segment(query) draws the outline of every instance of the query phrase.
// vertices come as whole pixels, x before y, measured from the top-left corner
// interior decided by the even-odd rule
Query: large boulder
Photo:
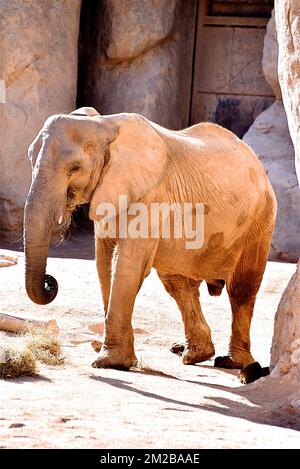
[[[182,128],[188,125],[193,54],[193,46],[195,25],[196,3],[192,0],[104,0],[95,5],[97,10],[91,10],[89,0],[83,3],[80,44],[79,97],[79,104],[93,106],[104,114],[124,112],[136,112],[167,127]]]
[[[270,259],[292,262],[297,262],[300,255],[300,196],[295,169],[295,153],[289,131],[285,109],[283,105],[277,73],[278,55],[278,46],[275,25],[274,12],[268,24],[264,43],[263,60],[263,69],[277,99],[268,109],[258,116],[243,138],[259,157],[266,170],[277,197],[278,204],[277,219],[271,247]]]
[[[297,271],[292,277],[286,289],[283,294],[276,313],[271,353],[271,376],[278,377],[288,375],[289,379],[293,381],[300,382],[300,261],[297,267]]]
[[[269,108],[259,115],[253,124],[245,135],[243,139],[255,152],[264,166],[276,194],[278,205],[276,225],[274,232],[271,246],[270,259],[292,262],[297,262],[300,251],[300,193],[297,182],[297,179],[294,167],[294,151],[288,128],[286,114],[282,102],[276,101]]]
[[[5,84],[4,80],[0,79],[0,104],[3,103],[1,104],[5,103],[6,99],[6,95]]]
[[[300,0],[275,0],[276,25],[279,47],[279,52],[278,71],[284,104],[287,115],[289,127],[295,150],[296,164],[296,169],[298,176],[299,184],[300,182]]]
[[[299,385],[300,381],[300,260],[296,270],[284,292],[279,303],[275,317],[274,330],[272,341],[270,369],[270,375],[260,379],[254,383],[248,385],[244,392],[247,393],[247,399],[262,407],[268,416],[275,415],[280,426],[292,427],[298,430],[300,429],[300,389]]]
[[[106,54],[109,59],[116,60],[124,60],[127,58],[133,58],[146,51],[156,46],[159,42],[164,40],[172,31],[177,0],[109,0],[107,14],[110,19],[109,43],[106,49]],[[126,40],[123,39],[126,35]]]
[[[276,313],[271,353],[271,379],[275,380],[284,391],[285,396],[290,392],[290,408],[300,408],[300,395],[299,391],[300,371],[300,259],[296,271],[283,294]],[[299,148],[300,142],[300,14],[300,0],[275,0],[276,22],[279,45],[279,59],[278,70],[284,105],[287,115],[290,132],[294,144],[296,156],[296,169],[298,166],[298,179],[300,183],[300,152]],[[295,195],[297,190],[298,196],[295,200],[297,209],[296,215],[300,224],[300,210],[297,205],[300,195],[297,183],[293,183],[292,190]],[[291,229],[291,238],[294,232],[299,239],[300,228],[295,232]],[[295,386],[293,392],[291,386]],[[297,255],[300,255],[300,248]]]
[[[25,198],[31,181],[31,170],[27,156],[27,148],[47,117],[51,114],[70,111],[75,108],[76,102],[77,70],[77,46],[81,0],[53,0],[49,2],[37,0],[0,0],[0,39],[1,49],[0,76],[6,84],[6,104],[0,104],[0,132],[1,136],[0,159],[0,230],[18,230],[22,227],[23,209]]]
[[[277,100],[282,100],[281,88],[280,87],[278,75],[278,46],[276,29],[275,22],[275,13],[273,9],[272,12],[271,18],[267,25],[267,29],[264,40],[263,56],[262,60],[262,64],[263,70],[265,77],[272,89],[275,96]]]

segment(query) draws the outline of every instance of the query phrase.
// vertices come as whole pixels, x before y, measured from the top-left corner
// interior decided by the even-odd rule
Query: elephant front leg
[[[96,255],[96,262],[98,275],[102,296],[103,304],[105,315],[107,314],[108,308],[109,298],[111,286],[111,278],[112,264],[113,254],[116,242],[115,240],[107,239],[103,239],[96,237],[95,245]]]
[[[132,305],[131,313],[126,305],[121,313],[124,318],[121,326],[118,322],[118,315],[115,315],[115,312],[109,312],[105,321],[105,331],[104,342],[101,348],[98,358],[93,362],[92,366],[95,368],[112,368],[122,370],[129,370],[132,365],[137,361],[134,350],[134,337],[131,322],[131,318],[133,306]],[[127,295],[124,291],[124,294],[119,296],[121,301],[126,299]]]
[[[160,278],[169,294],[174,298],[181,312],[184,325],[186,344],[173,346],[171,350],[175,353],[182,353],[182,359],[184,364],[193,364],[205,361],[211,358],[216,353],[212,342],[210,329],[203,315],[199,300],[199,287],[200,283],[188,278],[178,275],[173,275],[158,273]]]
[[[105,320],[104,335],[104,342],[97,360],[91,365],[96,368],[111,368],[127,370],[137,361],[134,350],[134,336],[131,322],[135,299],[144,279],[150,271],[152,264],[155,251],[155,246],[151,242],[146,245],[145,240],[138,240],[135,242],[132,240],[123,240],[119,243],[114,263],[114,270],[112,273],[112,281],[108,309]]]

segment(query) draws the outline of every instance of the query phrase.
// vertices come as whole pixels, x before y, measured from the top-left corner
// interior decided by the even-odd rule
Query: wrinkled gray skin
[[[103,202],[118,206],[119,195],[128,195],[128,206],[137,201],[142,202],[149,208],[151,203],[203,203],[205,208],[204,232],[204,244],[196,249],[186,249],[186,238],[164,237],[102,239],[96,236],[96,260],[105,313],[105,326],[104,343],[94,366],[127,369],[135,362],[134,339],[131,321],[135,298],[145,278],[154,266],[167,292],[174,298],[181,312],[186,336],[183,358],[185,364],[197,363],[212,357],[215,353],[210,330],[202,312],[199,300],[199,284],[205,279],[211,295],[220,295],[225,282],[232,309],[232,333],[229,346],[229,355],[218,360],[219,366],[230,368],[243,368],[254,362],[250,349],[250,327],[256,295],[262,279],[269,251],[276,214],[276,199],[263,167],[251,149],[229,131],[213,124],[203,123],[179,132],[167,130],[136,114],[120,114],[101,117],[93,108],[84,108],[70,115],[53,116],[48,119],[28,151],[34,173],[25,208],[24,230],[26,265],[26,286],[29,297],[37,304],[47,304],[55,298],[58,285],[53,277],[45,275],[48,250],[51,233],[68,222],[72,210],[80,203],[90,202],[89,217],[95,221],[96,233],[102,223],[96,208]]]

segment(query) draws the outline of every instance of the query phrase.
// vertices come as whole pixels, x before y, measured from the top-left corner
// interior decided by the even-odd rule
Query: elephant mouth
[[[76,208],[83,204],[87,203],[87,200],[81,195],[81,191],[73,187],[69,187],[67,191],[66,203],[63,212],[61,216],[56,222],[52,232],[52,235],[59,240],[59,239],[63,239],[66,237],[66,233],[71,224],[72,220],[72,215]]]
[[[71,213],[80,205],[85,203],[86,202],[84,198],[81,194],[76,188],[72,187],[70,187],[69,189],[68,187],[67,195],[66,212]]]
[[[52,234],[60,238],[64,238],[67,231],[71,223],[72,219],[72,214],[76,209],[79,206],[87,202],[85,199],[77,189],[73,187],[69,187],[67,193],[66,203],[65,207],[64,212],[60,220],[57,221],[56,228]]]
[[[66,207],[65,212],[65,217],[68,219],[72,214],[77,207],[83,204],[87,203],[86,196],[85,198],[82,194],[85,192],[83,190],[79,190],[73,187],[69,187],[67,193]]]

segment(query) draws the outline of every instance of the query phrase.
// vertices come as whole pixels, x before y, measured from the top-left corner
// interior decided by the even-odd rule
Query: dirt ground
[[[183,340],[183,330],[179,313],[175,303],[164,290],[154,270],[145,281],[136,301],[134,319],[136,354],[148,370],[128,372],[94,369],[90,365],[97,356],[89,343],[100,337],[94,331],[101,330],[103,314],[94,258],[92,236],[85,232],[71,237],[68,243],[52,250],[47,271],[56,277],[59,283],[59,293],[54,302],[47,306],[37,306],[27,298],[24,286],[24,258],[17,243],[0,253],[20,256],[17,266],[0,268],[0,312],[42,320],[57,319],[67,360],[65,367],[58,368],[41,366],[38,377],[0,381],[0,448],[295,448],[300,446],[300,417],[294,407],[283,405],[284,389],[273,388],[269,378],[264,378],[256,384],[241,386],[235,372],[215,369],[211,360],[195,366],[182,365],[180,358],[169,353],[171,343]],[[279,299],[295,268],[293,264],[269,263],[257,301],[252,330],[253,354],[263,367],[268,365],[274,317]],[[226,292],[217,298],[210,297],[204,284],[201,288],[203,310],[211,327],[217,355],[225,355],[230,332],[230,309]],[[269,380],[267,386],[263,387],[264,379]]]

